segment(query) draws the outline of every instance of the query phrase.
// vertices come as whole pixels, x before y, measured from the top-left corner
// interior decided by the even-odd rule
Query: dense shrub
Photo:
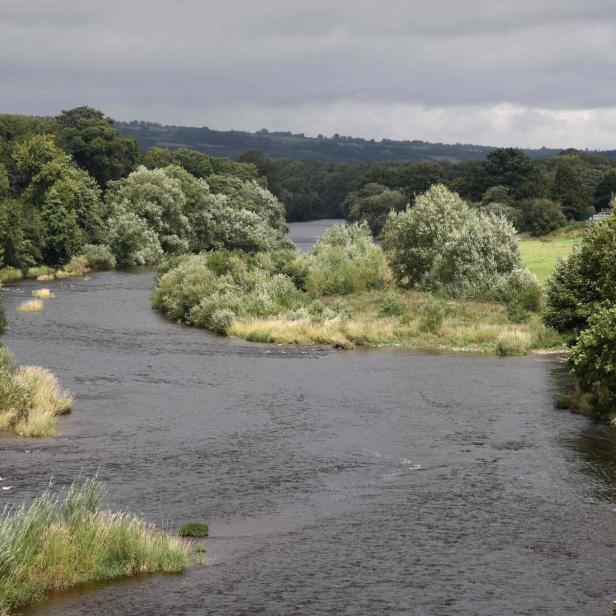
[[[425,290],[443,292],[449,296],[485,299],[492,299],[510,276],[522,267],[518,244],[513,226],[503,218],[491,214],[485,215],[471,208],[459,196],[441,185],[436,185],[418,197],[414,207],[402,212],[390,214],[383,232],[383,245],[387,253],[394,273],[401,284]]]
[[[216,331],[225,333],[235,318],[249,316],[272,316],[286,313],[302,305],[302,294],[288,276],[263,269],[256,264],[256,259],[227,252],[215,252],[189,257],[159,278],[152,297],[153,306],[162,310],[171,318]]]
[[[364,224],[334,225],[321,236],[311,251],[308,261],[308,271],[305,284],[307,291],[315,296],[342,295],[383,287],[387,279],[387,267],[385,257],[380,247],[373,243],[368,225]]]
[[[589,317],[603,305],[616,303],[616,233],[616,214],[612,214],[607,220],[591,225],[578,248],[571,253],[568,258],[561,260],[548,281],[546,297],[547,305],[544,319],[546,323],[559,331],[580,330],[586,326]]]
[[[85,259],[89,268],[93,270],[105,270],[114,269],[117,263],[116,259],[108,245],[100,245],[86,244],[82,249],[81,254]]]
[[[570,362],[574,373],[577,377],[580,388],[583,393],[588,394],[591,407],[596,414],[602,416],[616,415],[616,305],[600,309],[588,318],[588,326],[579,336],[576,344],[571,351]]]
[[[390,292],[383,298],[379,312],[380,316],[403,316],[406,311],[406,304],[403,299],[398,293]]]
[[[545,198],[537,198],[523,202],[523,230],[527,231],[534,236],[541,236],[546,235],[566,225],[567,219],[560,204]]]
[[[348,194],[342,206],[348,222],[366,222],[374,236],[379,235],[390,211],[401,211],[408,205],[408,199],[400,192],[375,183],[368,183],[359,190]]]

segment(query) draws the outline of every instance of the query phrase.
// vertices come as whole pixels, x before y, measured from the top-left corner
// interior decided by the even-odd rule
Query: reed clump
[[[32,291],[32,295],[36,298],[44,300],[51,299],[55,298],[55,294],[49,289],[47,288],[43,288],[41,289],[37,289]]]
[[[0,347],[0,431],[11,431],[24,436],[33,437],[51,436],[57,434],[56,416],[70,412],[73,399],[70,393],[61,388],[56,377],[46,369],[33,366],[14,367],[12,358],[5,348]]]
[[[126,512],[113,512],[103,508],[104,491],[97,479],[93,478],[75,484],[59,495],[46,490],[30,504],[6,509],[0,517],[0,614],[6,614],[30,602],[41,598],[45,592],[66,589],[84,582],[106,580],[135,574],[159,571],[178,572],[185,568],[189,558],[190,544],[182,539],[172,537],[134,515]]]
[[[44,304],[41,299],[35,298],[36,299],[27,300],[23,301],[17,308],[17,312],[40,312],[44,309]]]

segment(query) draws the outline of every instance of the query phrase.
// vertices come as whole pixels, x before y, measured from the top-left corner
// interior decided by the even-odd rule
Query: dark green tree
[[[138,148],[134,139],[125,136],[113,126],[113,121],[101,112],[86,106],[64,111],[56,118],[59,128],[58,135],[60,143],[65,150],[72,155],[76,163],[94,177],[99,185],[104,188],[109,180],[114,180],[124,177],[134,169],[138,161]]]
[[[616,169],[609,170],[599,182],[596,187],[594,195],[595,201],[595,207],[597,211],[609,207],[613,196],[616,196]]]
[[[572,219],[579,217],[587,208],[589,204],[587,201],[583,185],[572,166],[565,163],[560,163],[557,168],[551,193],[552,199],[560,203],[566,216]]]

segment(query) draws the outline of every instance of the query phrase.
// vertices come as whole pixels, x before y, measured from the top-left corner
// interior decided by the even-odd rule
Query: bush
[[[616,303],[616,261],[613,257],[616,253],[616,212],[607,219],[599,223],[594,223],[590,226],[579,247],[572,252],[569,257],[559,262],[548,281],[546,296],[547,307],[544,318],[546,324],[560,331],[579,331],[585,327],[590,316],[603,305]]]
[[[381,307],[379,311],[379,316],[392,316],[399,317],[404,315],[406,311],[406,304],[401,296],[397,293],[391,292],[384,297],[381,303]]]
[[[381,248],[373,243],[369,229],[365,223],[360,225],[334,225],[323,234],[311,251],[308,261],[308,271],[305,284],[306,289],[312,296],[343,295],[383,287],[387,279],[387,267],[385,258]]]
[[[26,278],[33,279],[37,279],[41,276],[51,276],[52,279],[55,272],[53,268],[46,266],[38,266],[36,267],[32,267],[27,269],[26,274]]]
[[[209,533],[209,529],[207,524],[203,523],[196,523],[194,522],[183,525],[179,530],[179,535],[183,537],[208,537]]]
[[[21,270],[17,268],[13,267],[5,267],[0,270],[0,283],[20,281],[23,277],[23,274]]]
[[[302,305],[303,295],[295,286],[292,280],[283,274],[273,274],[257,266],[257,259],[226,251],[210,253],[189,257],[159,278],[152,297],[153,306],[162,310],[171,318],[209,329],[225,333],[237,317],[256,316],[260,317],[284,314]]]
[[[506,304],[509,320],[515,323],[519,323],[527,320],[531,312],[538,312],[541,308],[543,297],[543,292],[535,276],[526,270],[518,270],[505,280],[498,292],[496,298]]]
[[[222,308],[214,311],[210,318],[211,329],[219,334],[226,335],[229,329],[236,317],[234,310]]]
[[[599,310],[588,319],[588,326],[579,336],[576,343],[571,352],[569,360],[572,366],[573,373],[577,376],[581,391],[589,395],[591,404],[597,416],[611,416],[616,414],[616,306],[610,306]]]
[[[85,259],[88,267],[93,270],[111,270],[116,268],[117,261],[109,246],[105,245],[100,245],[86,244],[82,250],[81,256]]]
[[[171,538],[136,516],[126,513],[113,513],[102,508],[104,493],[97,479],[90,479],[78,484],[74,484],[63,494],[59,495],[46,491],[30,504],[5,510],[0,519],[0,612],[7,613],[29,602],[40,598],[46,591],[67,589],[81,583],[155,571],[177,572],[185,568],[189,555],[189,545],[178,538]]]
[[[429,291],[442,292],[449,296],[473,299],[492,299],[507,278],[515,271],[523,268],[515,231],[511,224],[500,216],[485,215],[469,207],[459,196],[441,185],[436,185],[417,198],[415,206],[399,213],[390,213],[383,234],[383,246],[387,253],[393,272],[401,284]]]
[[[421,307],[420,312],[419,327],[420,331],[428,332],[434,334],[438,334],[448,313],[448,306],[443,300],[433,296],[430,296]]]
[[[523,207],[523,217],[524,229],[534,236],[541,236],[546,235],[566,225],[567,219],[563,211],[562,206],[555,202],[548,199],[541,198],[537,198],[524,202]]]

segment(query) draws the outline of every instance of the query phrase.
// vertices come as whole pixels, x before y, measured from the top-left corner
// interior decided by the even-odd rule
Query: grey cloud
[[[88,103],[122,119],[144,118],[165,122],[217,126],[226,121],[239,128],[260,128],[266,118],[270,127],[313,132],[313,125],[300,124],[327,115],[366,136],[376,112],[399,122],[382,127],[388,137],[416,137],[407,131],[422,128],[398,115],[401,109],[420,111],[427,128],[440,132],[424,138],[452,141],[459,133],[455,117],[490,143],[500,136],[483,112],[485,134],[462,109],[498,110],[503,103],[529,111],[517,116],[518,130],[526,131],[528,143],[543,134],[540,123],[530,118],[560,117],[557,110],[610,109],[616,100],[615,68],[616,8],[612,0],[519,0],[515,2],[496,0],[424,0],[404,3],[399,0],[274,0],[214,2],[210,0],[109,0],[103,4],[72,0],[2,0],[0,10],[0,112],[58,113],[58,109]],[[448,128],[438,120],[444,113],[453,124]],[[350,112],[337,113],[343,104]]]

